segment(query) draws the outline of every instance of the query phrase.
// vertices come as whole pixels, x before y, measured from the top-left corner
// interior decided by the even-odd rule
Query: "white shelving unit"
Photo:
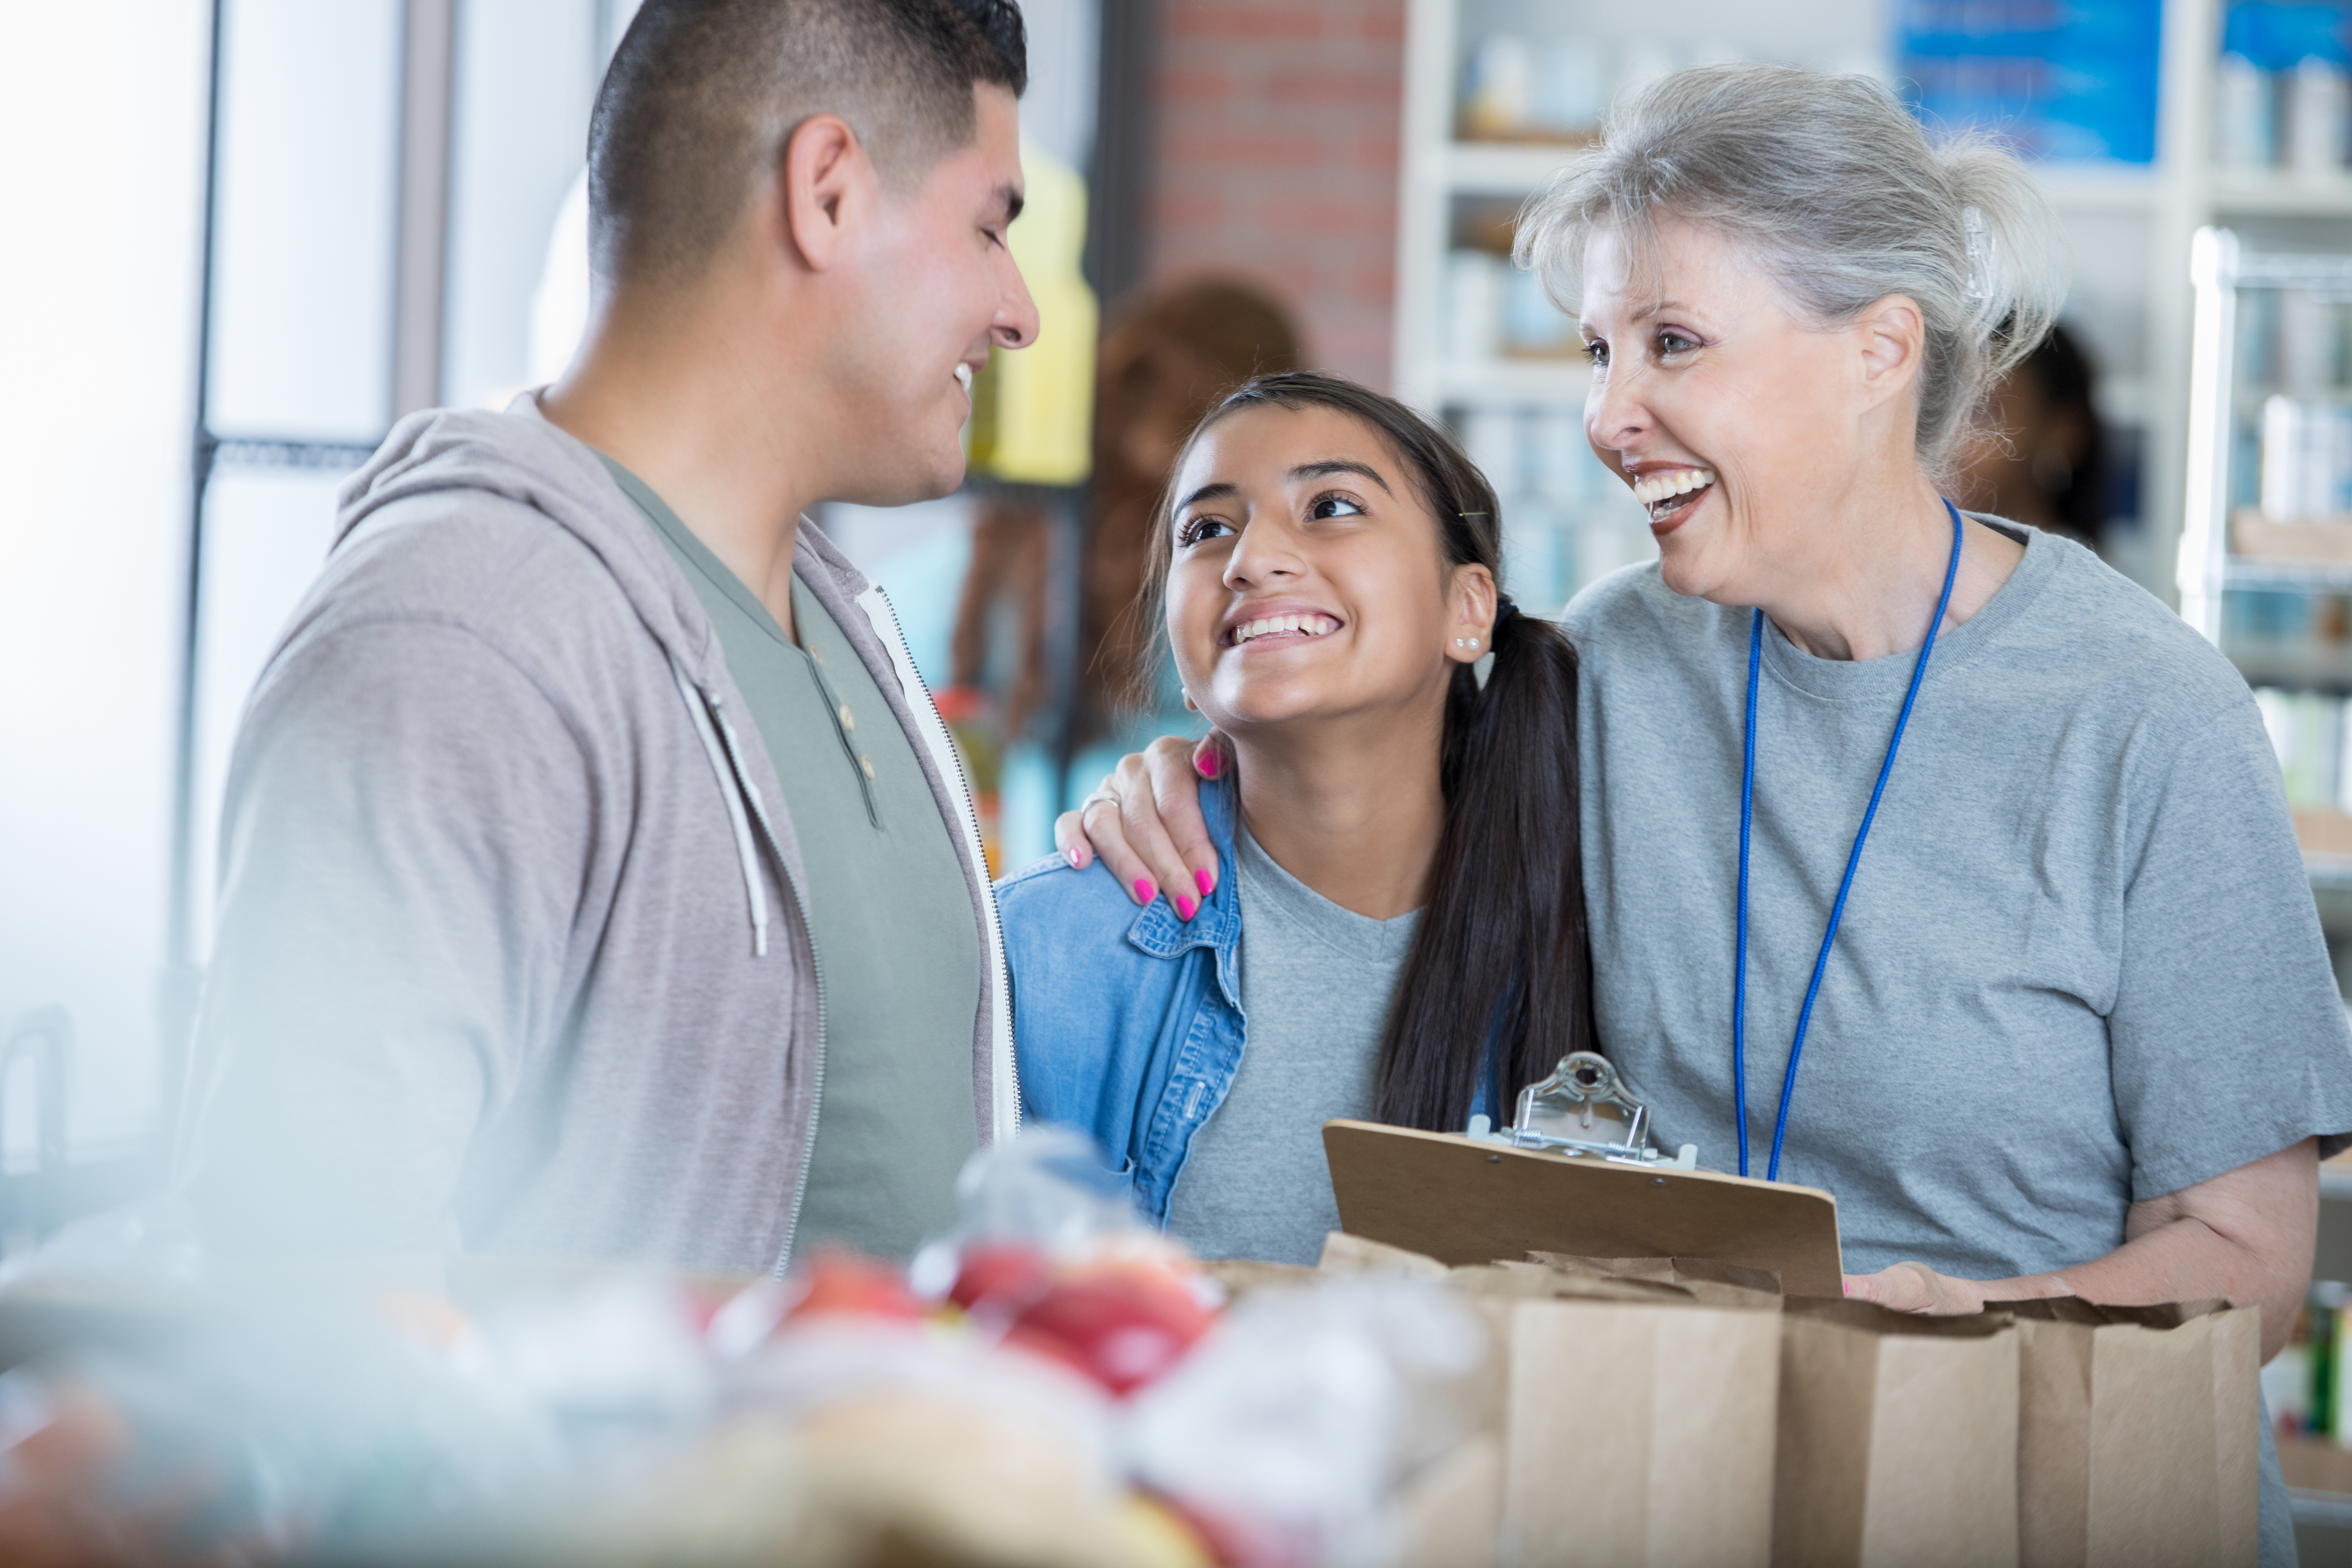
[[[2211,123],[2224,0],[2166,0],[2162,16],[2158,159],[2151,166],[2043,164],[2039,175],[2073,242],[2075,282],[2067,319],[2102,373],[2098,401],[2104,423],[2138,451],[2137,525],[2113,529],[2112,561],[2169,603],[2179,604],[2179,547],[2188,471],[2192,301],[2189,266],[2191,236],[2215,223],[2258,230],[2269,248],[2319,248],[2339,226],[2338,248],[2352,249],[2352,175],[2316,180],[2275,171],[2224,169],[2213,162]],[[1570,150],[1552,145],[1457,141],[1457,97],[1471,49],[1491,31],[1621,41],[1636,31],[1715,55],[1818,65],[1883,59],[1894,20],[1886,0],[1797,0],[1766,8],[1719,0],[1660,0],[1633,15],[1587,0],[1409,0],[1392,384],[1402,396],[1465,427],[1501,408],[1536,417],[1580,412],[1588,378],[1574,362],[1476,359],[1453,341],[1445,300],[1450,253],[1470,211],[1518,202],[1542,186]],[[1601,487],[1618,483],[1588,458],[1593,482],[1575,507],[1587,518],[1614,515]]]
[[[2270,398],[2352,422],[2352,350],[2339,352],[2326,383],[2298,385],[2284,363],[2284,320],[2248,307],[2249,300],[2303,295],[2307,307],[2352,329],[2352,255],[2255,250],[2230,227],[2200,229],[2190,243],[2195,300],[2186,492],[2177,574],[2181,614],[2235,662],[2272,712],[2315,891],[2332,925],[2343,925],[2345,893],[2352,888],[2352,778],[2345,746],[2352,707],[2352,628],[2336,626],[2332,637],[2313,634],[2333,619],[2315,602],[2352,597],[2352,520],[2338,504],[2322,520],[2264,519],[2298,488],[2272,496],[2269,478],[2245,473],[2246,459],[2272,463],[2264,406]],[[2268,596],[2302,613],[2303,634],[2279,638],[2268,616],[2246,616],[2234,624],[2224,607],[2231,594]],[[2345,467],[2331,451],[2291,447],[2286,461],[2319,461],[2324,471]],[[2248,352],[2253,331],[2271,336],[2270,352]],[[2316,747],[2322,766],[2295,755]],[[2317,720],[2294,709],[2318,704]]]

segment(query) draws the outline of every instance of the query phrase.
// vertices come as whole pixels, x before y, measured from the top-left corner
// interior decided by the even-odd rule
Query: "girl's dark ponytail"
[[[1493,662],[1482,690],[1469,664],[1457,667],[1448,696],[1442,768],[1446,814],[1425,902],[1384,1036],[1377,1071],[1375,1113],[1381,1121],[1433,1131],[1462,1131],[1483,1082],[1493,1080],[1490,1113],[1507,1122],[1521,1088],[1548,1075],[1564,1054],[1593,1047],[1589,957],[1580,861],[1577,652],[1555,623],[1519,613],[1504,595],[1492,633]],[[1226,416],[1250,406],[1330,407],[1377,427],[1410,466],[1436,521],[1447,565],[1482,564],[1502,583],[1500,516],[1493,488],[1448,436],[1402,403],[1342,378],[1308,371],[1258,376],[1225,396],[1196,427],[1192,439]],[[1171,496],[1157,510],[1143,600],[1148,625],[1158,625],[1171,553]]]
[[[1483,691],[1467,668],[1456,676],[1449,700],[1443,768],[1447,811],[1424,906],[1382,1043],[1374,1113],[1382,1121],[1435,1131],[1461,1131],[1484,1079],[1493,1072],[1492,1113],[1499,1124],[1510,1119],[1518,1089],[1549,1073],[1567,1052],[1593,1048],[1589,952],[1582,892],[1577,734],[1578,663],[1574,647],[1555,623],[1518,613],[1506,596],[1493,632],[1494,658]]]

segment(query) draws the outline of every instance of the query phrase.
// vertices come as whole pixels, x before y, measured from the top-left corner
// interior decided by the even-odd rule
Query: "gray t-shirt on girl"
[[[1782,1179],[1832,1191],[1850,1272],[1914,1258],[1956,1277],[2000,1278],[2085,1262],[2119,1247],[2129,1205],[2204,1181],[2310,1137],[2352,1131],[2352,1047],[2269,742],[2244,680],[2210,644],[2153,598],[2071,542],[2025,530],[2025,558],[1986,608],[1938,637],[1828,960],[1788,1116]],[[1731,1033],[1743,722],[1751,612],[1673,594],[1652,564],[1620,571],[1577,596],[1564,621],[1581,651],[1584,862],[1601,1042],[1650,1107],[1659,1143],[1696,1142],[1703,1166],[1737,1169]],[[1747,1090],[1752,1174],[1764,1174],[1794,1027],[1840,879],[1912,672],[1915,653],[1856,662],[1810,658],[1767,624],[1759,680],[1747,980]]]
[[[1246,1042],[1235,1076],[1221,1103],[1195,1135],[1171,1197],[1167,1229],[1202,1257],[1313,1264],[1339,1219],[1320,1132],[1328,1119],[1370,1117],[1381,1035],[1419,912],[1382,921],[1359,915],[1321,897],[1280,868],[1241,826],[1235,850],[1243,931],[1239,967]]]

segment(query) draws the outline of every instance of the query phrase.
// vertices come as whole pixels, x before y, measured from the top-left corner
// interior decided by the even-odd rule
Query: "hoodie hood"
[[[345,551],[395,504],[457,491],[514,502],[570,534],[593,555],[661,648],[729,811],[757,955],[769,952],[770,907],[759,864],[761,841],[773,852],[780,871],[796,887],[801,876],[796,846],[767,814],[764,792],[781,793],[763,756],[757,766],[729,717],[730,707],[740,711],[740,697],[727,676],[715,628],[689,586],[594,450],[546,420],[534,392],[524,392],[503,412],[431,409],[400,421],[373,457],[339,493],[338,530],[331,554]]]
[[[502,413],[482,410],[426,410],[401,419],[372,458],[340,490],[334,551],[341,551],[390,504],[449,490],[486,493],[525,505],[573,536],[599,559],[648,631],[696,687],[708,690],[720,684],[717,635],[693,592],[590,447],[547,421],[532,392],[524,392]],[[848,567],[827,545],[828,564]]]
[[[763,847],[791,885],[800,880],[797,842],[776,773],[757,734],[740,729],[730,717],[746,711],[708,614],[638,509],[590,447],[547,421],[531,390],[519,395],[505,412],[431,409],[404,418],[340,492],[333,555],[346,554],[394,504],[450,493],[493,497],[517,505],[568,534],[593,554],[665,656],[695,741],[725,800],[757,954],[768,953],[769,905],[759,866]],[[975,918],[985,934],[990,980],[975,1043],[975,1094],[983,1109],[982,1141],[1011,1137],[1019,1121],[1019,1097],[1001,931],[973,807],[952,740],[932,704],[887,600],[824,535],[803,517],[795,536],[795,574],[857,649],[917,754],[964,860]]]

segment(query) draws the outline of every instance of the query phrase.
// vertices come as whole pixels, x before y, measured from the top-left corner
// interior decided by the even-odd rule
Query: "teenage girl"
[[[1215,405],[1181,450],[1154,525],[1143,611],[1164,633],[1186,700],[1233,742],[1234,763],[1202,795],[1218,869],[1177,888],[1122,889],[1090,855],[1045,861],[1000,884],[1023,1092],[1031,1116],[1090,1131],[1130,1178],[1141,1206],[1202,1256],[1312,1262],[1337,1218],[1319,1131],[1333,1117],[1458,1131],[1475,1110],[1507,1118],[1517,1090],[1592,1040],[1579,837],[1576,653],[1554,623],[1518,613],[1500,587],[1500,519],[1493,489],[1444,433],[1397,401],[1328,374],[1293,373],[1254,379]]]

